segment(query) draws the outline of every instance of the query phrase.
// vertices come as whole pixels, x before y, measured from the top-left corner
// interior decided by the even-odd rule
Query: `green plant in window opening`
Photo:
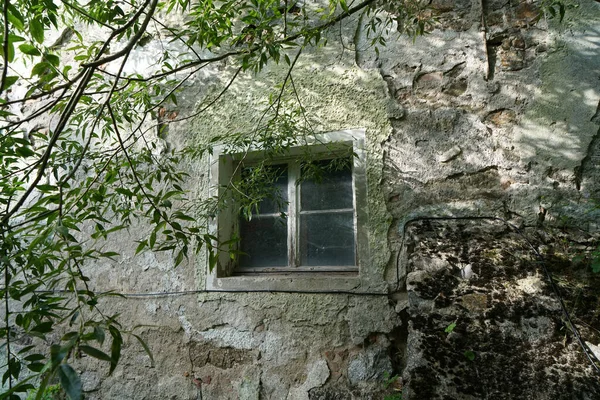
[[[367,185],[365,139],[365,129],[358,128],[311,135],[300,135],[283,149],[269,147],[269,143],[250,147],[233,145],[226,143],[216,147],[211,157],[209,195],[220,204],[216,213],[209,220],[209,230],[219,251],[207,254],[208,273],[206,287],[213,290],[258,288],[267,289],[277,288],[291,290],[316,278],[314,274],[321,274],[319,278],[327,278],[328,284],[341,288],[355,287],[369,258]],[[279,279],[292,276],[293,280]]]
[[[240,186],[256,182],[256,175],[271,181],[259,192],[246,196],[250,204],[240,208],[239,228],[240,244],[239,272],[252,272],[296,268],[306,268],[318,270],[356,270],[356,244],[355,205],[353,183],[352,156],[339,157],[306,162],[294,159],[286,162],[267,166],[249,167],[242,174]],[[263,200],[256,201],[261,195]]]

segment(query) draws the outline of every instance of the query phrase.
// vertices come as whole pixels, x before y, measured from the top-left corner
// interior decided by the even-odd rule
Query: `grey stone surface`
[[[401,297],[274,293],[207,293],[165,297],[114,299],[99,304],[112,313],[120,313],[125,329],[136,329],[153,351],[156,367],[135,339],[127,338],[121,363],[112,376],[106,376],[107,367],[84,358],[77,360],[88,399],[383,399],[383,373],[405,373],[405,399],[461,398],[545,398],[544,386],[557,399],[571,383],[583,397],[599,393],[582,390],[590,375],[577,367],[581,360],[573,344],[557,345],[558,306],[541,277],[519,266],[498,277],[494,275],[510,255],[494,248],[504,228],[441,228],[433,234],[416,232],[407,242],[404,232],[410,219],[422,216],[501,216],[518,225],[551,224],[574,220],[585,229],[599,229],[600,169],[600,139],[598,127],[600,3],[582,0],[578,9],[570,10],[564,25],[540,18],[532,2],[512,1],[432,1],[436,22],[430,33],[416,39],[392,36],[377,55],[355,20],[332,33],[329,48],[308,50],[293,72],[298,96],[315,130],[326,132],[355,128],[367,129],[368,243],[370,258],[358,277],[346,281],[348,290],[403,292]],[[92,290],[125,292],[193,291],[205,288],[207,265],[204,252],[174,269],[171,255],[146,252],[134,257],[135,243],[149,231],[144,225],[123,233],[114,244],[122,258],[89,266]],[[190,121],[170,125],[167,139],[148,135],[160,150],[186,143],[203,143],[215,136],[249,129],[265,100],[288,72],[284,67],[270,66],[261,75],[246,74],[218,104]],[[184,116],[201,108],[226,85],[234,72],[225,64],[185,84],[175,111]],[[200,198],[207,197],[208,164],[203,160],[189,164],[187,187]],[[477,262],[465,258],[469,251],[457,231],[479,235],[486,260]],[[146,69],[161,46],[156,42],[135,51],[133,68]],[[473,350],[477,361],[471,364],[463,352]],[[523,389],[519,380],[530,380],[538,385]],[[327,276],[318,281],[318,288],[328,289]],[[444,330],[456,320],[457,327],[449,335]],[[467,265],[472,269],[467,279],[460,279]],[[340,34],[347,47],[335,43]]]
[[[329,369],[325,360],[319,360],[309,366],[306,380],[299,386],[291,389],[287,397],[288,400],[309,400],[309,391],[314,388],[322,386],[326,381],[330,374]]]
[[[357,357],[350,361],[348,368],[348,378],[351,384],[356,385],[364,381],[375,380],[382,381],[386,375],[391,377],[393,369],[388,349],[373,346],[368,348],[365,352],[359,353]]]

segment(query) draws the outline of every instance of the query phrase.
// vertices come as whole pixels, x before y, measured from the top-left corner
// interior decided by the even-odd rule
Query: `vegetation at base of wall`
[[[60,384],[53,385],[47,386],[43,394],[42,395],[41,400],[61,400],[65,398],[62,391]],[[35,400],[39,392],[35,390],[30,390],[27,394],[26,400]]]
[[[257,143],[268,143],[273,152],[284,151],[291,138],[312,133],[295,121],[307,119],[294,94],[293,69],[304,48],[327,45],[327,32],[353,16],[364,14],[373,45],[385,45],[385,39],[396,27],[412,36],[427,32],[427,2],[414,1],[386,4],[386,13],[378,12],[378,1],[329,0],[321,9],[310,4],[269,0],[220,1],[159,0],[96,1],[4,0],[1,9],[0,131],[0,264],[2,309],[3,367],[1,399],[12,399],[37,387],[36,400],[43,399],[51,382],[58,380],[70,399],[82,398],[81,380],[71,364],[81,353],[107,363],[109,375],[117,367],[125,337],[136,339],[152,358],[146,343],[134,332],[123,329],[116,315],[105,314],[98,303],[118,293],[96,293],[84,270],[100,260],[114,260],[121,256],[111,245],[112,235],[146,223],[151,227],[147,235],[137,238],[136,254],[146,250],[172,252],[175,267],[204,246],[213,253],[219,250],[214,238],[205,231],[206,220],[219,210],[219,201],[200,203],[187,192],[183,161],[208,155],[216,142],[229,142],[235,152]],[[288,71],[251,131],[237,132],[197,148],[170,149],[157,139],[168,135],[168,125],[190,119],[215,104],[223,92],[194,114],[177,115],[178,97],[184,87],[203,71],[226,60],[232,76],[224,91],[243,73],[257,73],[270,64],[281,64]],[[159,40],[164,48],[150,73],[127,72],[134,51],[151,40]],[[165,16],[180,13],[183,23],[172,24]],[[285,104],[287,98],[294,100],[294,107]]]
[[[384,400],[402,400],[402,378],[398,375],[391,375],[387,372],[384,372],[383,386],[387,391],[391,391],[391,393],[385,395]]]

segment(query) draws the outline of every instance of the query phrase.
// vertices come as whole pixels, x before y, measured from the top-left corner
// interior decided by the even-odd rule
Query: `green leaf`
[[[28,43],[24,43],[19,46],[19,50],[25,54],[32,56],[40,56],[41,54],[39,50],[34,46]]]
[[[34,40],[41,44],[43,43],[44,39],[44,28],[43,23],[37,18],[35,18],[30,21],[29,28],[29,32]]]
[[[27,367],[30,370],[34,372],[41,372],[43,369],[45,365],[45,364],[37,362],[35,362],[28,364]]]
[[[35,152],[28,147],[22,146],[24,147],[17,147],[15,151],[17,154],[18,155],[22,157],[29,157],[35,155]]]
[[[16,76],[7,76],[5,80],[5,82],[3,90],[6,90],[11,86],[18,81],[18,77]]]
[[[175,262],[175,266],[178,266],[183,261],[184,257],[184,252],[181,250],[179,250],[176,257]]]
[[[592,262],[591,267],[593,272],[596,273],[600,273],[600,256],[597,256]]]
[[[105,338],[105,334],[103,329],[99,326],[95,326],[94,329],[94,338],[102,345],[104,342]]]
[[[350,11],[349,10],[347,4],[345,0],[340,0],[340,5],[342,9],[346,12]]]
[[[8,62],[12,62],[14,59],[14,47],[13,43],[9,41],[7,49],[7,56]],[[5,51],[4,50],[4,45],[0,46],[0,55],[4,56]]]
[[[464,352],[464,356],[470,361],[474,361],[475,357],[475,353],[473,351],[469,350]]]
[[[112,359],[109,355],[105,353],[100,350],[90,346],[84,345],[80,345],[79,348],[82,352],[90,356],[100,360],[111,362],[113,360]]]
[[[49,321],[38,324],[30,330],[36,332],[37,332],[42,334],[52,332],[53,328],[54,321]]]
[[[452,323],[446,327],[445,330],[446,333],[450,333],[455,329],[456,325],[456,323]]]
[[[153,367],[155,367],[155,364],[153,356],[151,351],[150,350],[150,349],[144,340],[139,336],[135,334],[132,335],[137,339],[144,349],[150,358],[152,368]]]
[[[45,358],[45,356],[41,354],[35,353],[37,354],[33,354],[29,355],[23,359],[29,362],[44,360]]]
[[[33,67],[31,71],[32,76],[35,75],[42,75],[46,73],[50,70],[50,64],[46,62],[40,62]]]
[[[59,365],[66,356],[68,353],[70,349],[70,347],[65,347],[58,345],[52,345],[50,349],[51,357],[51,361],[52,365],[56,366]]]
[[[121,347],[123,342],[121,334],[119,330],[114,326],[110,324],[109,329],[110,334],[113,338],[111,346],[111,363],[109,373],[110,376],[114,371],[117,365],[120,358],[121,352]]]
[[[156,231],[152,231],[152,232],[149,239],[149,247],[152,248],[153,248],[156,242]]]
[[[70,400],[79,400],[83,399],[82,390],[82,384],[79,376],[73,369],[70,365],[66,364],[61,364],[58,369],[58,374],[61,384],[68,396]]]
[[[8,19],[11,24],[19,31],[23,31],[25,26],[24,21],[24,19],[20,12],[11,4],[9,4],[8,9]]]
[[[136,249],[135,253],[136,255],[142,251],[143,251],[146,246],[147,246],[147,242],[145,241],[140,241]]]
[[[37,394],[35,398],[35,400],[42,400],[46,389],[50,379],[55,375],[53,374],[47,373],[49,374],[45,374],[44,378],[42,380],[37,389]]]

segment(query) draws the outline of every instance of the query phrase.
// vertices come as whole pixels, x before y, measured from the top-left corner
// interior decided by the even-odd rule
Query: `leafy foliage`
[[[267,161],[284,153],[313,131],[295,93],[292,70],[305,47],[326,45],[327,31],[350,17],[363,14],[376,44],[385,45],[385,35],[398,25],[411,34],[424,34],[423,6],[411,7],[400,1],[396,7],[386,3],[387,13],[378,12],[375,0],[349,3],[345,0],[329,0],[320,8],[306,2],[263,0],[163,0],[89,1],[67,0],[3,0],[2,7],[0,103],[0,270],[3,282],[0,292],[3,304],[4,369],[0,399],[12,399],[37,387],[35,399],[43,399],[56,381],[70,399],[82,398],[81,380],[71,365],[73,359],[83,355],[107,362],[111,374],[118,365],[124,340],[133,337],[154,360],[142,337],[123,328],[116,315],[105,315],[98,304],[116,293],[95,293],[84,270],[98,260],[115,260],[121,255],[111,248],[111,234],[148,223],[151,231],[137,241],[136,254],[147,250],[172,252],[175,266],[205,246],[214,265],[221,246],[205,229],[205,222],[235,196],[230,189],[225,198],[199,202],[186,191],[187,174],[181,166],[187,159],[209,155],[215,143],[227,143],[231,152],[244,153],[260,142]],[[225,60],[236,72],[226,90],[242,72],[259,72],[269,63],[283,64],[289,71],[267,104],[252,132],[241,132],[218,138],[202,147],[170,149],[159,144],[167,125],[195,116],[171,116],[166,110],[177,105],[181,88],[205,68]],[[143,73],[128,68],[132,52],[152,39],[161,41],[163,51],[151,69]],[[261,192],[259,183],[272,178],[256,173],[256,195],[240,206],[250,210],[268,193]],[[172,23],[172,14],[179,14],[181,23]],[[47,341],[48,349],[35,345]]]

